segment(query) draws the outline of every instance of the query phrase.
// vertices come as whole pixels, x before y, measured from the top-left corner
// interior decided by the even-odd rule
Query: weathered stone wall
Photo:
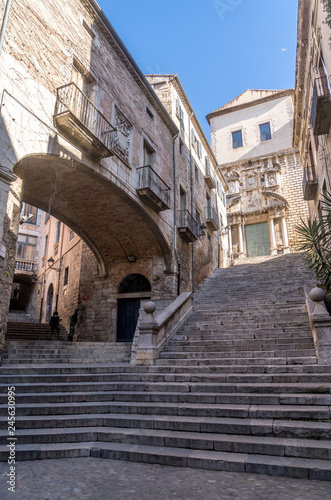
[[[300,223],[300,219],[307,220],[309,213],[307,202],[303,198],[302,188],[303,178],[303,170],[300,161],[300,156],[299,152],[294,152],[296,153],[286,155],[280,158],[279,161],[282,168],[281,180],[282,188],[282,194],[288,202],[289,205],[286,214],[287,229],[288,229],[289,244],[291,251],[298,251],[298,234],[295,229],[295,226]]]
[[[1,249],[5,256],[0,256],[0,351],[3,349],[5,340],[7,317],[8,312],[13,280],[15,265],[16,243],[19,222],[20,208],[20,195],[22,182],[18,180],[11,185],[9,192],[3,227],[3,236],[1,244]]]

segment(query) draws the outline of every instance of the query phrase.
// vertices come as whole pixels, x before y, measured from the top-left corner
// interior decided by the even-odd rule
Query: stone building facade
[[[195,220],[207,226],[205,230],[206,237],[196,244],[200,249],[200,256],[194,273],[195,281],[199,282],[210,274],[210,270],[214,267],[227,267],[227,240],[224,236],[224,229],[227,224],[225,191],[227,191],[227,185],[210,145],[195,114],[193,108],[177,75],[145,75],[179,129],[179,135],[176,152],[176,174],[180,182],[177,190],[178,210],[188,209]],[[178,241],[180,248],[185,245],[183,238]],[[216,254],[214,248],[218,248]]]
[[[327,13],[325,9],[326,3],[321,0],[300,0],[298,14],[298,35],[297,50],[294,129],[293,138],[294,147],[300,149],[300,157],[304,172],[303,194],[306,201],[308,201],[310,217],[318,217],[323,214],[320,202],[324,193],[331,191],[331,87],[330,79],[331,71],[331,53],[330,48],[331,26],[326,21]]]
[[[44,211],[68,226],[83,241],[67,253],[76,252],[80,268],[75,270],[80,280],[79,290],[75,291],[81,311],[80,326],[81,338],[87,340],[116,340],[118,332],[118,310],[122,309],[122,316],[136,317],[141,299],[149,297],[155,300],[174,299],[178,293],[190,290],[221,263],[220,246],[213,220],[209,221],[203,238],[203,218],[198,223],[187,205],[184,218],[181,214],[181,187],[189,192],[187,172],[176,171],[179,142],[179,128],[144,76],[109,22],[94,0],[69,0],[65,2],[25,0],[13,0],[0,59],[1,81],[0,149],[1,181],[1,239],[0,274],[5,277],[2,283],[1,308],[2,340],[13,280],[16,238],[22,201]],[[43,292],[42,316],[46,314],[49,286],[53,284],[53,301],[59,285],[58,301],[63,300],[63,269],[68,267],[63,254],[60,273],[53,268],[47,271],[50,280]],[[205,192],[200,190],[194,199],[203,216],[206,203]],[[10,183],[14,181],[13,173],[18,178],[8,195]],[[217,165],[211,160],[211,171]],[[0,11],[5,6],[1,0]],[[220,205],[219,212],[226,213]]]
[[[229,246],[231,256],[235,258],[282,254],[296,250],[297,238],[295,227],[301,217],[306,217],[308,212],[301,193],[302,171],[299,152],[292,147],[293,120],[293,89],[279,91],[267,90],[248,90],[221,108],[209,114],[207,118],[211,126],[212,147],[229,187],[227,197]]]

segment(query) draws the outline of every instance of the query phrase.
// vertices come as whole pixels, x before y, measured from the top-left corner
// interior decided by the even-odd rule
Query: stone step
[[[170,362],[173,365],[189,366],[206,365],[224,365],[228,363],[228,365],[257,365],[255,364],[264,365],[271,365],[273,364],[278,365],[305,364],[309,365],[317,362],[315,352],[313,356],[306,356],[302,357],[298,356],[282,357],[255,357],[257,358],[249,357],[245,358],[243,357],[239,357],[238,354],[234,358],[223,356],[218,358],[188,359],[169,359],[161,357],[156,360],[156,365],[169,365]]]
[[[203,352],[197,351],[184,353],[180,351],[169,351],[165,350],[160,354],[160,359],[191,359],[198,358],[203,361],[204,357],[209,359],[222,357],[222,358],[233,357],[234,353],[238,357],[245,358],[256,357],[260,358],[281,357],[311,357],[315,356],[315,349],[286,349],[282,350],[277,348],[277,350],[269,350],[253,351],[255,350],[237,351],[233,350],[218,352]]]
[[[65,443],[26,445],[20,445],[16,447],[17,460],[68,458],[73,458],[91,456],[97,458],[104,458],[176,466],[237,472],[260,473],[274,475],[284,475],[290,477],[323,480],[331,480],[330,462],[326,460],[305,459],[288,457],[277,457],[261,455],[254,455],[203,450],[185,450],[181,448],[136,445],[132,444],[97,442],[87,443]],[[2,460],[6,452],[1,450]]]
[[[150,393],[145,391],[137,392],[95,390],[93,391],[61,392],[31,393],[17,392],[16,396],[21,405],[26,403],[30,404],[37,403],[42,403],[46,404],[55,403],[71,403],[100,401],[145,402],[172,403],[181,404],[186,403],[209,404],[254,405],[292,405],[331,406],[331,394],[311,394],[307,393],[295,394],[278,393],[271,394],[261,393],[192,393],[170,392],[156,392]],[[0,404],[5,405],[8,398],[6,393],[0,396]]]
[[[295,394],[299,393],[324,394],[328,394],[330,390],[330,382],[302,383],[278,383],[274,382],[268,383],[252,383],[226,382],[222,383],[172,382],[138,382],[134,381],[122,382],[87,382],[64,382],[45,385],[45,383],[29,383],[31,384],[18,383],[14,384],[17,392],[38,392],[41,394],[47,392],[59,392],[102,391],[121,391],[130,392],[134,391],[159,392],[206,393],[266,393],[281,394],[290,393]],[[7,391],[7,385],[0,383],[0,390]]]
[[[327,406],[318,406],[313,407],[305,405],[244,405],[187,403],[183,404],[173,403],[159,403],[149,402],[103,401],[101,402],[80,402],[73,406],[73,402],[65,403],[52,403],[52,405],[41,403],[34,403],[16,404],[15,409],[16,417],[21,416],[46,415],[50,416],[59,415],[84,414],[98,413],[109,414],[113,413],[126,414],[180,416],[194,417],[245,418],[257,419],[272,418],[275,420],[282,419],[300,419],[314,421],[322,420],[330,421],[330,408]],[[0,405],[0,416],[8,416],[8,404]]]
[[[254,374],[250,373],[232,373],[228,372],[220,373],[188,373],[184,371],[175,373],[167,372],[155,372],[139,373],[132,372],[126,373],[111,373],[89,374],[78,373],[70,374],[26,375],[19,375],[11,377],[11,382],[16,384],[39,383],[53,384],[72,383],[80,382],[85,383],[89,382],[112,383],[140,382],[147,383],[153,382],[168,384],[169,382],[178,383],[249,383],[253,384],[292,383],[300,384],[315,383],[331,384],[331,373],[258,373]],[[6,385],[2,382],[8,377],[0,377],[0,387]]]
[[[314,350],[314,346],[313,341],[297,342],[280,341],[276,342],[268,341],[268,343],[258,340],[242,341],[238,340],[239,341],[215,341],[206,345],[203,341],[194,343],[174,342],[171,343],[162,351],[167,353],[178,352],[179,348],[184,358],[189,352],[196,353],[196,352],[203,353],[214,352],[217,351],[220,355],[224,352],[229,352],[246,351],[251,352],[254,347],[254,351],[267,351],[277,347],[277,351],[293,349],[303,350]]]
[[[262,419],[214,417],[163,415],[128,414],[122,413],[97,413],[93,414],[28,415],[16,417],[17,432],[24,429],[57,428],[63,427],[70,428],[96,426],[126,428],[133,427],[139,429],[155,429],[173,431],[244,435],[286,438],[300,438],[316,440],[331,440],[331,422],[322,421],[282,420],[266,418]],[[0,417],[3,429],[6,425],[7,417]]]
[[[68,364],[41,365],[13,366],[5,366],[1,367],[0,376],[0,382],[5,383],[19,380],[15,377],[23,376],[22,381],[29,380],[35,380],[31,377],[45,376],[50,375],[63,374],[93,374],[91,375],[114,373],[120,374],[125,373],[187,373],[187,366],[178,364],[170,363],[160,365],[148,366],[136,366],[125,363],[119,364],[108,365],[108,363],[94,363],[78,364],[70,363]],[[204,374],[211,373],[224,373],[228,374],[243,373],[277,373],[307,373],[331,373],[331,364],[327,365],[309,364],[294,364],[290,365],[278,364],[231,364],[233,365],[226,364],[227,360],[223,363],[218,365],[205,365],[201,366],[197,365],[190,368],[190,373],[200,373]]]
[[[18,446],[33,444],[63,443],[96,442],[111,442],[149,446],[156,446],[173,447],[189,449],[200,449],[234,453],[263,454],[270,456],[281,456],[307,458],[326,460],[331,459],[331,441],[323,441],[303,439],[293,439],[245,435],[202,433],[190,432],[166,431],[154,429],[145,429],[138,432],[135,428],[97,427],[83,427],[70,429],[66,428],[22,430],[17,432]],[[0,437],[6,438],[6,431],[0,431]],[[2,452],[0,446],[0,458]]]

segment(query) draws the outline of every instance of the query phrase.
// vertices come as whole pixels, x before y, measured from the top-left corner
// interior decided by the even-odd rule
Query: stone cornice
[[[101,22],[106,32],[105,34],[109,42],[127,69],[138,85],[149,101],[154,107],[160,115],[171,133],[173,137],[178,134],[179,130],[169,114],[147,80],[137,64],[121,39],[100,7],[95,0],[81,0],[85,7],[87,2],[93,9],[96,14],[97,14],[99,23]]]
[[[223,164],[219,165],[223,169],[231,167],[236,167],[246,163],[251,162],[252,164],[260,162],[271,158],[275,158],[288,155],[298,154],[301,152],[297,149],[294,149],[290,148],[292,149],[288,149],[268,154],[269,155],[263,155],[255,157],[248,158],[244,158],[236,161]],[[251,166],[254,167],[254,165]]]
[[[1,181],[6,184],[9,185],[15,181],[16,181],[17,177],[6,167],[2,166],[0,166],[0,181]]]
[[[305,100],[306,88],[307,65],[309,60],[309,54],[310,44],[309,40],[310,36],[311,8],[312,1],[308,0],[299,0],[298,15],[297,47],[296,62],[296,78],[294,100],[294,105],[295,111],[294,116],[293,139],[293,146],[297,148],[300,146],[300,140],[303,122],[304,108],[306,104]]]
[[[247,108],[261,104],[288,96],[294,96],[294,89],[286,89],[288,90],[281,91],[272,95],[268,96],[252,101],[238,105],[228,108],[216,110],[208,114],[206,118],[209,124],[211,119],[216,117],[238,111]]]

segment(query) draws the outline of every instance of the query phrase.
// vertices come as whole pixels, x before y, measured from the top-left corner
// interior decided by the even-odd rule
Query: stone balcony
[[[213,231],[217,231],[219,228],[219,218],[215,209],[216,208],[210,207],[206,207],[206,224],[209,230]]]
[[[315,79],[314,86],[312,106],[311,115],[311,122],[313,129],[314,135],[321,135],[328,134],[330,129],[331,123],[331,89],[330,78],[328,75],[323,77]]]
[[[312,166],[308,166],[304,169],[303,182],[303,197],[305,201],[315,200],[318,192],[318,179],[315,172],[315,168]]]
[[[147,205],[157,212],[168,210],[170,207],[170,189],[169,187],[154,170],[151,166],[147,165],[148,166],[141,167],[137,169],[139,176],[139,188],[137,189],[137,193],[141,200]]]
[[[193,242],[197,240],[199,236],[199,227],[197,223],[192,216],[187,210],[178,210],[179,219],[178,230],[181,237],[187,242]]]
[[[37,267],[36,262],[24,259],[17,259],[16,257],[15,264],[15,271],[17,271],[27,273],[31,273],[31,274],[35,271],[36,267]]]
[[[115,129],[90,100],[74,83],[71,83],[57,88],[57,98],[56,111],[54,115],[54,121],[56,125],[68,139],[72,143],[95,160],[108,157],[113,155],[112,144],[112,134]]]
[[[215,175],[210,166],[206,166],[206,171],[204,179],[206,184],[209,189],[215,189],[216,187],[216,182]]]

